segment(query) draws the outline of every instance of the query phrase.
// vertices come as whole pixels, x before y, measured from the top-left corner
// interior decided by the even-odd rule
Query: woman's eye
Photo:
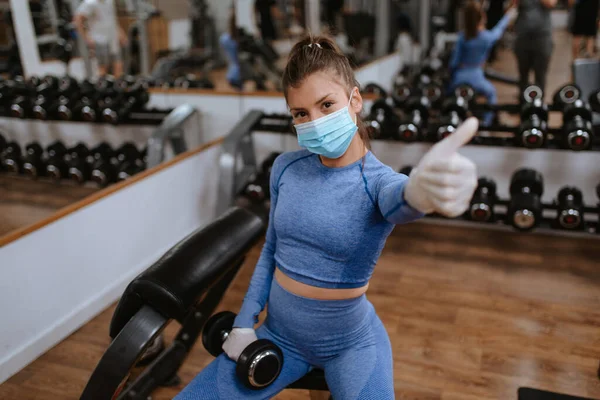
[[[324,105],[323,106],[326,108],[330,108],[333,104],[332,102],[326,102],[322,104]]]
[[[302,118],[306,117],[306,112],[302,111],[301,112],[297,112],[294,116],[294,118],[299,119],[297,118]]]

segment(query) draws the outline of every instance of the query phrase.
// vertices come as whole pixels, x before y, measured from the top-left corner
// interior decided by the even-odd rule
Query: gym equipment
[[[388,104],[384,98],[380,98],[373,103],[371,107],[369,116],[366,118],[365,123],[370,137],[383,139],[394,138],[394,139],[398,138],[398,132],[399,120],[392,107]]]
[[[410,115],[410,117],[400,123],[398,131],[399,131],[399,139],[406,142],[411,142],[415,141],[424,134],[423,129],[424,129],[429,117],[429,112],[431,105],[429,98],[423,96],[412,98],[408,101],[405,110],[406,114]]]
[[[435,140],[440,141],[453,133],[466,117],[468,110],[468,104],[465,98],[453,96],[447,99],[444,103],[442,108],[440,121],[436,134]]]
[[[7,142],[5,138],[1,133],[0,135],[0,156],[4,151],[6,147],[7,143]],[[2,169],[1,162],[0,164],[0,170]]]
[[[366,84],[363,90],[363,93],[370,94],[374,94],[378,96],[379,97],[388,97],[388,94],[386,90],[381,87],[381,86],[375,83],[370,83]]]
[[[91,167],[88,161],[88,157],[90,156],[90,152],[86,145],[79,143],[69,150],[65,156],[65,160],[68,166],[68,174],[70,179],[79,184],[81,184],[90,179],[91,173]]]
[[[145,161],[143,160],[144,156],[143,152],[140,152],[134,144],[130,142],[126,142],[116,150],[116,164],[117,162],[116,175],[117,181],[121,181],[126,179],[143,170],[144,168]]]
[[[36,179],[40,176],[45,175],[46,169],[46,164],[43,159],[44,151],[40,144],[33,142],[35,143],[28,144],[25,149],[26,150],[26,154],[23,159],[23,170],[24,174],[28,176],[32,179]]]
[[[540,148],[546,143],[546,139],[548,128],[547,124],[548,116],[548,108],[539,97],[524,105],[521,114],[521,123],[517,133],[515,136],[516,145],[521,145],[527,148]]]
[[[572,104],[581,97],[581,91],[577,85],[573,84],[566,84],[560,88],[556,91],[553,97],[553,109],[563,111],[568,105]]]
[[[560,190],[557,197],[557,224],[564,229],[573,230],[583,229],[583,216],[584,212],[583,197],[581,190],[575,187],[566,186],[561,189]]]
[[[590,95],[588,100],[591,107],[595,112],[600,113],[600,90],[593,91]]]
[[[104,144],[99,145],[91,151],[91,156],[93,159],[91,176],[90,179],[101,187],[105,187],[112,183],[117,181],[117,153],[123,152],[120,148],[116,153],[108,144]]]
[[[133,111],[141,109],[149,102],[149,94],[147,90],[147,84],[142,82],[138,82],[127,88],[117,97],[105,99],[102,111],[102,117],[104,121],[116,125],[125,120]]]
[[[522,94],[522,100],[525,104],[530,103],[531,103],[535,100],[543,100],[543,94],[542,89],[535,85],[531,85],[524,90]]]
[[[67,164],[64,159],[67,152],[66,146],[60,141],[57,141],[48,146],[46,151],[48,158],[46,169],[46,173],[53,181],[58,181],[66,177],[68,173],[68,168]]]
[[[22,169],[22,154],[21,149],[18,143],[11,141],[6,146],[4,150],[1,155],[0,159],[3,169],[7,172],[11,174],[17,174],[21,173]]]
[[[20,118],[22,119],[28,116],[27,110],[30,110],[32,107],[32,100],[30,96],[21,95],[14,98],[10,106],[10,115],[15,118]]]
[[[412,84],[410,83],[412,74],[412,67],[405,65],[395,78],[394,81],[392,96],[397,104],[395,106],[401,106],[411,97],[412,91]]]
[[[280,373],[283,365],[283,354],[280,348],[268,339],[260,339],[248,345],[240,355],[236,363],[236,374],[238,378],[246,387],[256,390],[262,389],[273,383]],[[236,316],[234,312],[224,311],[214,315],[207,321],[202,333],[202,342],[207,351],[216,358],[223,352],[222,345],[233,328],[233,324]]]
[[[473,87],[467,84],[462,84],[460,85],[459,85],[454,89],[454,93],[455,97],[460,97],[464,98],[467,102],[471,102],[475,97],[476,93]]]
[[[407,165],[402,167],[401,167],[398,172],[407,176],[410,176],[411,171],[412,173],[413,166]]]
[[[255,178],[246,185],[243,192],[245,196],[255,203],[261,203],[270,199],[270,179],[272,167],[275,160],[281,153],[273,152],[264,160],[259,171],[257,173]]]
[[[565,107],[563,114],[563,147],[578,151],[589,149],[592,143],[594,135],[594,131],[592,123],[592,112],[589,106],[580,99],[578,99]]]
[[[495,181],[485,177],[478,178],[478,184],[470,203],[469,213],[468,215],[471,220],[479,222],[491,222],[495,219],[494,208],[497,201],[496,185]]]
[[[507,215],[508,220],[507,222],[519,231],[530,231],[538,225],[542,216],[542,208],[541,197],[543,193],[543,178],[540,173],[532,169],[520,169],[515,172],[512,177],[510,187],[511,198],[509,203]]]

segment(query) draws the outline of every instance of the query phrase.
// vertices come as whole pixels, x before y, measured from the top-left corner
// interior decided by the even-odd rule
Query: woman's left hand
[[[477,186],[477,174],[475,164],[471,161],[457,152],[462,146],[469,142],[476,133],[478,128],[478,120],[474,118],[469,118],[453,133],[439,143],[435,144],[412,171],[404,193],[405,199],[412,207],[424,213],[436,212],[447,217],[455,217],[465,212],[468,208],[473,194]]]

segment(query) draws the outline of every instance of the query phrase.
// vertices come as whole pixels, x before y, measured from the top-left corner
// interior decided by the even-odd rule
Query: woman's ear
[[[358,87],[354,87],[353,90],[353,95],[350,104],[350,108],[356,113],[354,114],[360,115],[361,112],[363,107],[363,100],[359,90]]]

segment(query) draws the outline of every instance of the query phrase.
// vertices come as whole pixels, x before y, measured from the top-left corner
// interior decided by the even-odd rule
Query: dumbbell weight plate
[[[539,172],[532,169],[523,168],[515,172],[511,178],[510,191],[511,196],[514,196],[518,194],[522,193],[522,188],[527,187],[529,193],[534,193],[541,197],[543,193],[544,188],[543,181],[543,176]]]
[[[228,310],[212,315],[205,325],[202,332],[202,342],[204,347],[212,356],[217,357],[223,352],[222,346],[228,334],[232,329],[236,314]]]
[[[474,97],[475,96],[475,92],[473,88],[469,85],[464,84],[457,86],[454,91],[454,95],[457,97],[461,97],[467,100],[467,101],[471,101]]]
[[[538,225],[541,215],[541,201],[539,196],[533,196],[529,194],[516,194],[511,200],[511,206],[509,211],[510,223],[514,228],[520,231],[530,231]]]
[[[600,90],[595,90],[597,91],[592,92],[589,97],[588,100],[591,107],[595,112],[600,112]]]
[[[242,383],[247,387],[252,389],[259,390],[271,384],[279,375],[282,369],[284,360],[282,350],[268,339],[260,339],[248,345],[240,355],[236,365],[236,374]]]
[[[572,104],[576,100],[580,98],[581,92],[579,88],[576,85],[570,84],[562,87],[558,92],[558,100],[561,104],[565,105]]]
[[[582,208],[583,204],[583,193],[577,188],[568,186],[562,188],[558,193],[557,198],[559,206],[567,206],[564,208],[559,208],[558,222],[564,229],[575,229],[581,225],[582,217],[580,210],[576,208]]]
[[[542,100],[543,98],[543,93],[540,87],[533,85],[531,85],[524,90],[523,95],[523,99],[525,103],[531,103],[535,100],[537,99]]]

